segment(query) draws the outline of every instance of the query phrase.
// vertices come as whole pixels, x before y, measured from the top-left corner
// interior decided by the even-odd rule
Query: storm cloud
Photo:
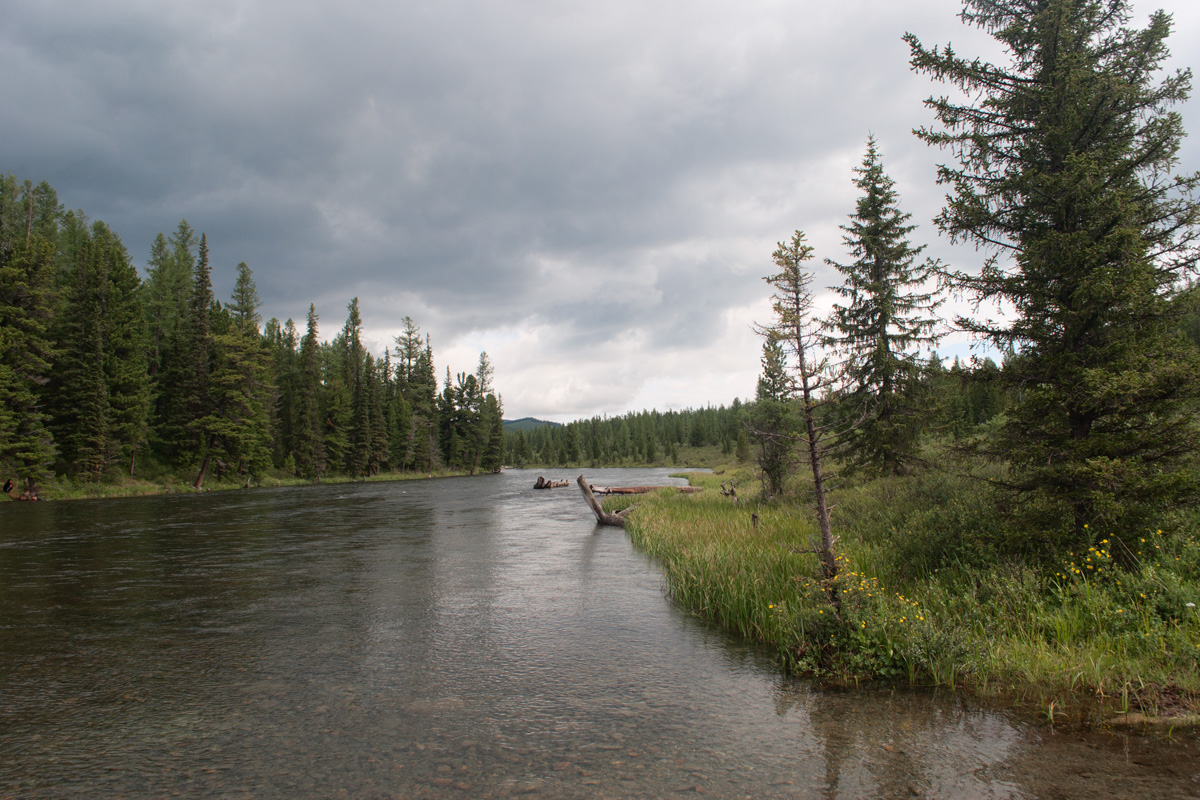
[[[433,3],[230,0],[185,4],[107,0],[88,2],[9,1],[0,30],[0,170],[55,186],[61,201],[111,225],[143,268],[153,239],[183,218],[209,238],[217,295],[228,297],[239,260],[253,268],[266,315],[299,321],[314,302],[326,337],[341,327],[350,298],[359,296],[368,342],[381,355],[408,314],[431,335],[438,369],[471,370],[485,348],[493,361],[506,415],[557,419],[723,403],[753,394],[760,350],[750,326],[769,315],[764,282],[775,243],[805,229],[820,258],[843,258],[838,228],[854,205],[853,170],[871,133],[929,252],[953,263],[978,260],[977,253],[941,242],[929,222],[941,202],[933,171],[945,156],[916,141],[910,130],[933,122],[921,100],[944,89],[909,71],[902,33],[994,58],[995,42],[958,22],[954,0],[798,2],[767,0],[574,3],[461,0]],[[1200,21],[1182,0],[1172,0],[1174,67],[1200,51]],[[1189,128],[1200,124],[1195,102],[1180,109]],[[1196,170],[1200,152],[1189,142],[1182,167]],[[1137,2],[1134,25],[1161,4]],[[817,285],[834,281],[827,268],[820,268]]]

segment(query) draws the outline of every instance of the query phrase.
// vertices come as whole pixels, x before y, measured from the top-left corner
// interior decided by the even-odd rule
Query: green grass
[[[742,472],[737,486],[743,502],[737,506],[716,489],[729,475],[690,474],[691,481],[710,490],[694,495],[661,493],[645,498],[627,524],[634,543],[661,562],[674,601],[742,636],[773,648],[792,671],[838,682],[886,680],[996,694],[1054,709],[1056,719],[1078,719],[1127,710],[1156,714],[1194,713],[1200,706],[1200,525],[1196,516],[1175,515],[1164,527],[1122,537],[1141,546],[1118,567],[1107,534],[1097,531],[1090,548],[1056,549],[1056,537],[1014,530],[987,481],[936,474],[880,479],[843,487],[833,495],[840,573],[835,586],[843,601],[840,619],[829,602],[811,550],[817,530],[801,487],[795,503],[760,504],[751,475]]]

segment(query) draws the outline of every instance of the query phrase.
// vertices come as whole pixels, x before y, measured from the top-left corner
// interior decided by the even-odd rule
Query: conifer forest
[[[473,373],[446,374],[439,388],[432,344],[410,317],[392,349],[376,357],[364,347],[357,297],[349,301],[346,319],[332,339],[321,339],[317,310],[311,305],[300,328],[294,320],[262,319],[252,269],[238,263],[234,293],[225,302],[213,296],[207,238],[181,220],[172,234],[156,236],[143,281],[119,236],[102,222],[89,223],[83,211],[64,211],[52,187],[7,176],[0,183],[0,465],[29,490],[56,474],[91,484],[131,476],[179,475],[200,489],[208,476],[249,485],[274,472],[317,481],[327,476],[365,477],[385,471],[491,471],[500,467],[503,453],[501,410],[486,352]]]

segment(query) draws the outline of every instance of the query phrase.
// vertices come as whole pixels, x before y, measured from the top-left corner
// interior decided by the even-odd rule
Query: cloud
[[[763,281],[776,242],[803,228],[821,257],[842,257],[839,226],[854,205],[852,174],[869,132],[878,136],[887,167],[933,256],[969,261],[978,257],[938,240],[930,224],[943,192],[933,184],[934,165],[945,156],[917,142],[909,131],[932,120],[921,100],[939,89],[909,71],[901,34],[910,29],[929,44],[953,42],[959,51],[994,55],[994,41],[959,24],[952,0],[907,3],[678,0],[568,4],[537,0],[417,2],[225,0],[199,5],[127,0],[12,0],[0,35],[1,169],[55,186],[62,201],[112,225],[141,264],[157,231],[170,232],[181,217],[209,236],[217,296],[229,295],[239,260],[253,268],[266,315],[300,320],[314,302],[326,336],[341,328],[349,298],[359,297],[369,343],[387,347],[407,314],[431,334],[440,369],[473,370],[481,348],[489,350],[509,416],[571,417],[722,403],[753,394],[760,352],[748,326],[767,311]],[[1198,13],[1174,0],[1177,32],[1170,45],[1183,65],[1200,37]],[[832,270],[819,265],[817,285],[833,282]],[[1190,104],[1184,122],[1197,124]]]

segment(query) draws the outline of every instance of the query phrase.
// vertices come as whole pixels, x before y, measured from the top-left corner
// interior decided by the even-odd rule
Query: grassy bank
[[[123,476],[109,477],[101,483],[76,481],[65,477],[49,480],[39,485],[38,494],[40,500],[64,500],[143,496],[161,494],[197,492],[188,478],[174,475],[165,475],[154,479]],[[437,477],[455,477],[468,475],[461,471],[441,471],[430,474],[423,472],[386,472],[364,479],[345,476],[333,476],[322,479],[321,484],[339,484],[357,482],[381,482],[419,480]],[[264,477],[249,488],[271,488],[289,486],[314,485],[314,481],[281,474]],[[247,488],[243,480],[231,480],[209,479],[200,491],[227,491]]]
[[[1123,710],[1187,721],[1200,710],[1200,526],[1195,516],[1167,515],[1158,526],[1124,538],[1137,544],[1118,567],[1108,533],[1097,530],[1089,548],[1055,548],[1052,536],[1036,537],[1038,546],[1015,546],[1019,533],[1003,522],[987,482],[936,474],[874,480],[842,489],[835,495],[842,607],[840,620],[825,598],[810,540],[818,533],[806,502],[761,504],[749,473],[737,477],[742,503],[735,505],[715,489],[728,475],[691,474],[692,483],[712,489],[692,496],[663,493],[648,499],[629,520],[633,543],[658,559],[665,569],[671,596],[683,606],[743,636],[774,648],[789,670],[840,683],[886,680],[999,695],[1028,703],[1054,721],[1107,718]]]

